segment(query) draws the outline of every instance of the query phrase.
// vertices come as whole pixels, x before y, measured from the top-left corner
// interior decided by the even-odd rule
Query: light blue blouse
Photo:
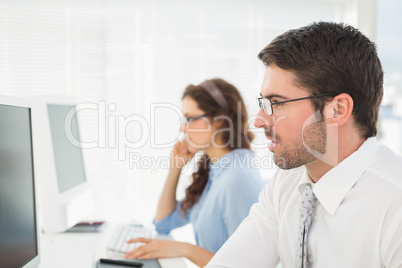
[[[192,223],[193,225],[197,245],[214,253],[218,250],[236,229],[243,219],[247,216],[252,205],[258,201],[258,197],[264,185],[258,170],[254,168],[252,160],[254,156],[250,150],[246,149],[235,149],[224,156],[210,166],[209,176],[207,184],[198,202],[189,209],[186,217],[180,207],[181,201],[177,202],[176,209],[167,217],[155,223],[156,231],[162,234],[168,234],[171,230],[182,226],[188,223]]]

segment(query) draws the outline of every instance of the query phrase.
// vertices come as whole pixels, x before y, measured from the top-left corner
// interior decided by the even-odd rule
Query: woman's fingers
[[[129,252],[125,255],[125,258],[128,259],[133,259],[144,258],[144,256],[148,254],[152,251],[151,248],[150,248],[145,245],[144,246],[140,246]]]
[[[131,239],[125,242],[129,244],[134,243],[140,242],[145,243],[150,243],[153,239],[146,238],[140,237],[136,237],[138,238]]]
[[[132,239],[133,242],[137,241],[138,242],[143,242],[147,244],[140,246],[133,250],[129,252],[125,256],[125,258],[130,259],[136,259],[159,258],[176,257],[180,256],[180,248],[184,244],[176,241],[167,240],[151,239],[141,238]]]

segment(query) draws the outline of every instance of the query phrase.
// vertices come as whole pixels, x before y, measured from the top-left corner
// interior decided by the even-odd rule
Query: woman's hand
[[[128,240],[127,243],[134,243],[141,242],[145,244],[127,253],[125,256],[126,259],[137,259],[160,258],[166,258],[183,257],[187,258],[198,266],[203,268],[210,261],[214,254],[198,246],[189,243],[170,240],[155,239],[139,238]]]
[[[189,150],[189,144],[186,140],[186,139],[181,140],[183,141],[179,141],[174,145],[173,150],[171,156],[171,168],[177,168],[182,169],[185,164],[189,162],[194,155],[194,153]]]
[[[170,165],[169,173],[167,178],[159,200],[155,217],[156,222],[161,220],[165,218],[172,213],[175,209],[177,204],[176,197],[177,187],[178,183],[182,170],[183,166],[194,156],[194,153],[190,152],[188,142],[184,140],[182,141],[178,141],[174,146],[171,154]]]
[[[139,259],[160,258],[183,257],[185,254],[185,250],[188,244],[188,243],[181,242],[169,240],[160,239],[136,238],[126,242],[129,243],[134,243],[141,242],[146,244],[140,246],[129,252],[125,256],[126,259]]]

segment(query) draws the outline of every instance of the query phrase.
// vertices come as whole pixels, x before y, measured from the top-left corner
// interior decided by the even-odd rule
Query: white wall
[[[289,29],[299,27],[318,20],[341,21],[360,26],[371,35],[373,31],[371,22],[373,1],[352,0],[270,1],[263,0],[243,1],[218,0],[198,1],[85,0],[36,0],[0,0],[0,94],[17,96],[36,95],[72,95],[81,103],[87,102],[97,105],[97,109],[80,112],[83,140],[99,142],[95,148],[84,150],[88,177],[93,186],[96,208],[93,218],[122,221],[138,219],[148,222],[152,220],[157,200],[167,172],[166,163],[171,146],[161,146],[175,140],[178,134],[179,118],[174,109],[179,109],[181,95],[186,85],[191,83],[198,84],[207,78],[222,77],[239,88],[246,102],[250,117],[256,114],[254,97],[259,93],[264,68],[257,58],[258,52],[276,36]],[[261,170],[265,178],[269,177],[275,169],[267,149],[263,145],[256,149],[257,156],[269,159]],[[255,144],[262,144],[266,141],[258,131]],[[165,103],[165,107],[152,110],[151,104]],[[184,186],[189,182],[183,179],[180,186]],[[160,161],[158,166],[152,165],[152,161]],[[152,136],[158,145],[151,144]],[[132,149],[125,146],[140,147]]]

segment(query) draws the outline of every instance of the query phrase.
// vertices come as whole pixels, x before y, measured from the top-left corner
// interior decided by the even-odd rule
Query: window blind
[[[92,185],[95,202],[94,218],[119,221],[138,219],[145,222],[151,222],[159,195],[168,171],[166,162],[172,147],[167,146],[177,138],[179,131],[178,111],[183,90],[189,83],[198,84],[207,78],[220,77],[235,85],[243,95],[250,116],[256,115],[254,96],[259,94],[264,68],[257,58],[258,52],[280,33],[319,20],[353,22],[354,1],[341,0],[275,1],[260,0],[242,1],[217,0],[195,1],[173,0],[88,0],[84,1],[72,0],[0,0],[0,94],[23,97],[30,95],[73,95],[78,102],[96,105],[97,109],[79,112],[83,141],[98,141],[97,148],[84,149],[87,176]],[[257,157],[270,159],[263,134],[257,130],[254,147]],[[271,160],[260,171],[265,179],[276,170]],[[183,196],[183,189],[189,182],[190,168],[180,183],[179,196]],[[139,148],[128,148],[140,143],[145,143]]]

